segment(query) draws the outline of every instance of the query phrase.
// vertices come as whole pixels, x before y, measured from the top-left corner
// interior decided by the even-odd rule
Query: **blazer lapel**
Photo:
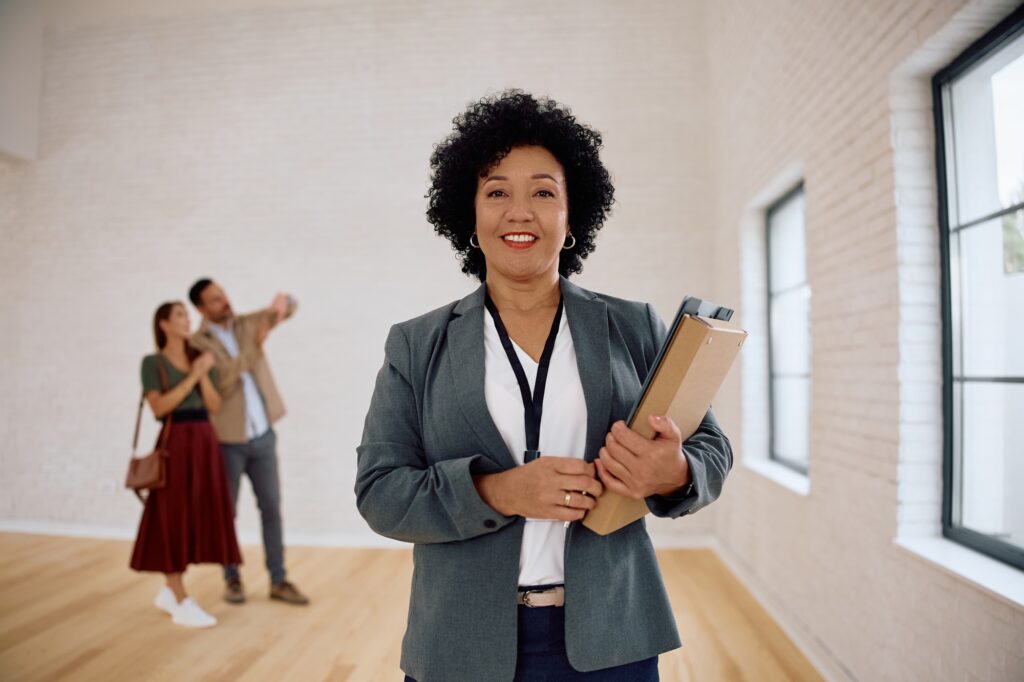
[[[595,459],[607,433],[611,411],[611,378],[608,316],[606,304],[590,292],[576,286],[563,277],[561,281],[562,295],[576,354],[576,359],[587,408],[587,430],[585,460],[589,462]],[[454,377],[458,403],[486,452],[508,469],[517,465],[493,421],[487,408],[484,391],[485,359],[483,325],[485,285],[481,286],[458,303],[453,311],[456,316],[448,325],[449,361]]]
[[[456,398],[467,420],[484,448],[484,453],[507,469],[517,465],[488,411],[485,395],[484,301],[485,285],[481,285],[477,290],[460,301],[453,310],[456,317],[448,323],[448,340],[449,363],[453,374]]]
[[[193,337],[194,338],[198,337],[204,339],[204,343],[208,344],[207,348],[211,349],[215,354],[220,356],[225,359],[231,360],[231,355],[217,336],[210,328],[205,317],[199,328]]]
[[[576,286],[563,277],[561,281],[562,295],[575,350],[577,364],[587,408],[587,430],[585,460],[589,462],[595,459],[607,433],[611,411],[611,375],[608,314],[606,304],[590,292]]]

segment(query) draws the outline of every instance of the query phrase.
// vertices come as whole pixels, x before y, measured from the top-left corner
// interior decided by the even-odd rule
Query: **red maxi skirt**
[[[150,491],[146,501],[130,563],[132,570],[180,574],[190,563],[242,564],[242,560],[235,535],[233,506],[220,444],[203,410],[182,414],[175,412],[167,445],[169,453],[166,464],[166,487]]]

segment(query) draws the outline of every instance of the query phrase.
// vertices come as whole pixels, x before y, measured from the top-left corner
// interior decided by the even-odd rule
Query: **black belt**
[[[183,409],[173,411],[172,415],[174,423],[187,422],[208,421],[208,413],[206,409]],[[166,417],[160,421],[166,421]]]

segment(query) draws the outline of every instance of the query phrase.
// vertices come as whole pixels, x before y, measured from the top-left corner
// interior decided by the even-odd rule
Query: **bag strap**
[[[167,415],[163,425],[159,446],[161,450],[166,450],[167,444],[169,438],[173,417],[173,408]],[[158,369],[162,392],[168,391],[168,383],[169,383],[165,366],[164,366],[162,357],[158,357]]]
[[[140,428],[142,413],[145,401],[145,390],[143,390],[139,403],[135,428],[133,437],[131,457],[130,460],[135,458],[137,451],[137,446]],[[170,427],[173,417],[173,411],[168,414],[161,431],[161,435],[159,444],[160,449],[166,449],[167,441],[169,437]],[[161,389],[162,393],[167,391],[168,379],[166,370],[163,364],[162,359],[158,354],[156,360]]]
[[[131,457],[134,460],[137,450],[137,446],[142,414],[145,398],[145,393],[144,390],[141,396],[138,407],[137,416],[132,444]]]

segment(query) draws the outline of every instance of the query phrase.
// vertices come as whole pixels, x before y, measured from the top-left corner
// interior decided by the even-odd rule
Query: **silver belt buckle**
[[[531,600],[531,595],[550,594],[558,591],[559,586],[555,586],[542,589],[534,589],[522,590],[518,593],[521,595],[522,606],[523,605],[529,608],[537,608],[543,606],[540,604],[534,604]]]
[[[523,605],[529,608],[535,608],[537,605],[532,604],[529,597],[533,594],[537,594],[544,593],[550,590],[526,590],[521,593]]]

